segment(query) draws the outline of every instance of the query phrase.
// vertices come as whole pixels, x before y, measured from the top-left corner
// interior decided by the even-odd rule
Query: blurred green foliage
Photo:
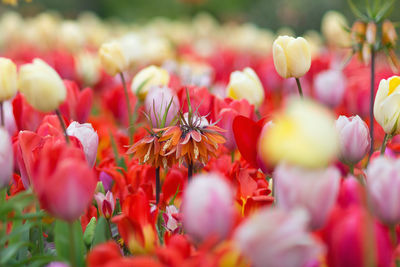
[[[32,15],[41,11],[51,9],[61,11],[67,18],[74,18],[82,11],[90,10],[105,18],[116,18],[127,21],[135,21],[142,22],[158,16],[164,16],[172,18],[190,17],[199,12],[205,11],[210,13],[222,21],[232,20],[240,22],[249,21],[261,26],[275,30],[283,26],[288,26],[294,29],[296,33],[300,34],[309,29],[319,30],[321,18],[325,12],[332,9],[341,11],[350,21],[354,21],[354,16],[351,12],[346,0],[203,0],[203,3],[197,4],[190,4],[181,0],[68,0],[64,1],[60,0],[33,0],[32,4],[21,4],[17,9],[27,15]],[[365,5],[367,0],[353,0],[359,6]],[[394,11],[391,17],[395,19],[400,19],[400,13]],[[399,10],[400,6],[397,0],[394,10]],[[2,9],[10,9],[2,5]]]

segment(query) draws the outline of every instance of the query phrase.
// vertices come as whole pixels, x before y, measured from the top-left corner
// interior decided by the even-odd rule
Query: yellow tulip
[[[249,68],[246,68],[242,71],[235,71],[231,73],[229,83],[226,89],[227,96],[236,100],[245,99],[251,104],[253,104],[257,107],[261,105],[264,100],[264,90],[262,85],[257,75],[253,69]]]
[[[11,99],[16,94],[17,90],[17,69],[15,64],[9,59],[0,57],[0,102]]]
[[[132,81],[131,88],[132,92],[139,96],[139,98],[143,100],[146,96],[151,87],[156,86],[164,86],[168,85],[170,78],[169,73],[165,69],[152,65],[145,68],[138,72]]]
[[[286,78],[292,77],[299,78],[306,74],[310,68],[311,64],[311,54],[310,47],[308,43],[304,38],[300,37],[296,38],[287,36],[280,36],[273,42],[273,57],[275,68],[278,73],[281,77]]]
[[[338,134],[335,128],[335,120],[329,110],[309,100],[294,99],[290,99],[285,110],[276,116],[273,124],[268,126],[269,128],[263,132],[259,142],[259,151],[263,160],[270,164],[277,164],[281,162],[286,162],[289,164],[310,168],[317,168],[327,166],[337,156],[339,148],[338,143]]]
[[[35,59],[32,63],[21,66],[19,73],[19,89],[24,95],[29,104],[33,106],[36,109],[43,112],[48,112],[53,111],[58,108],[61,103],[66,99],[66,88],[62,80],[56,71],[46,63],[40,59]]]
[[[99,56],[101,64],[108,75],[113,76],[126,70],[129,65],[129,60],[125,55],[122,47],[120,43],[116,41],[112,41],[102,45],[99,50]]]
[[[386,133],[392,135],[400,133],[400,126],[399,122],[400,114],[400,76],[393,76],[387,80],[383,79],[381,81],[375,98],[374,109],[374,116],[376,120],[382,127]]]
[[[348,23],[345,17],[341,13],[334,11],[329,11],[322,17],[321,27],[321,31],[326,40],[329,45],[337,47],[350,47],[351,43],[350,33],[345,30],[348,28]]]

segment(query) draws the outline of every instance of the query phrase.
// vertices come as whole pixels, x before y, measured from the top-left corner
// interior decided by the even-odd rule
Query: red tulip
[[[60,110],[63,115],[69,120],[73,120],[82,123],[86,122],[90,114],[91,109],[93,100],[93,92],[91,88],[87,88],[80,90],[77,84],[72,81],[64,80],[64,84],[67,90],[67,95],[66,99],[60,106]]]
[[[63,142],[50,140],[44,143],[42,149],[37,152],[37,160],[32,167],[31,171],[34,189],[40,202],[42,208],[46,210],[51,214],[66,221],[74,221],[82,215],[92,199],[97,182],[94,174],[92,170],[88,165],[84,154],[82,150],[71,145],[68,145]]]

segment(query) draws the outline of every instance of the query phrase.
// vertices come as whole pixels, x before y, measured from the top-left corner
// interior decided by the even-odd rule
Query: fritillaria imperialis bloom
[[[306,264],[317,260],[323,251],[321,245],[306,231],[308,224],[308,217],[305,211],[301,210],[297,210],[289,212],[275,208],[271,209],[262,209],[243,222],[236,230],[234,236],[234,240],[245,256],[249,258],[253,266],[258,267],[266,266],[273,267],[298,267],[307,266]]]
[[[340,158],[344,163],[353,165],[357,163],[367,154],[370,149],[371,143],[371,138],[369,134],[369,129],[366,123],[357,115],[349,118],[345,116],[340,116],[336,121],[336,128],[339,134],[340,154]]]
[[[323,226],[336,201],[339,190],[340,182],[340,172],[334,167],[330,167],[326,169],[318,170],[310,170],[289,166],[286,164],[280,164],[276,169],[273,175],[275,186],[277,202],[278,207],[288,210],[292,210],[296,208],[304,208],[308,213],[310,217],[310,225],[313,230]]]
[[[183,218],[183,226],[185,230],[194,241],[200,243],[210,238],[214,238],[219,241],[227,237],[233,224],[233,218],[234,212],[233,207],[233,192],[228,183],[221,177],[217,174],[209,173],[195,176],[186,189],[183,198],[183,206],[182,210]]]
[[[292,77],[299,78],[303,76],[307,73],[310,68],[311,64],[311,52],[310,47],[308,43],[304,38],[300,37],[295,38],[287,36],[280,36],[273,42],[273,57],[275,68],[278,73],[281,77],[286,78]]]

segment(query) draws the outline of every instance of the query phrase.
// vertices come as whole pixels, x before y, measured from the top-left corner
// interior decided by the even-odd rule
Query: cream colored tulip
[[[335,128],[335,121],[333,116],[329,110],[318,104],[306,99],[293,98],[289,100],[288,104],[285,110],[277,115],[273,121],[273,125],[264,131],[259,142],[259,151],[262,158],[267,164],[275,165],[281,162],[308,168],[318,168],[325,167],[331,163],[337,156],[339,151],[339,139],[337,131]]]
[[[273,42],[273,57],[275,68],[278,73],[281,77],[286,78],[292,77],[299,78],[306,74],[310,68],[311,64],[311,54],[310,47],[308,43],[304,38],[300,37],[296,38],[287,36],[280,36]]]
[[[115,41],[111,41],[102,45],[99,50],[99,56],[101,64],[105,71],[111,76],[113,76],[126,70],[129,65],[129,60],[124,54],[124,52],[120,42]]]
[[[351,45],[351,41],[350,34],[345,28],[349,28],[348,23],[345,17],[341,13],[334,11],[329,11],[322,17],[321,27],[321,31],[329,45],[339,47],[347,47]]]
[[[58,108],[61,103],[66,99],[66,88],[62,80],[56,71],[46,63],[40,59],[35,59],[32,63],[21,66],[19,73],[19,89],[24,95],[27,101],[36,109],[43,112],[48,112],[53,111]]]
[[[170,78],[169,73],[165,69],[152,65],[145,68],[138,72],[132,81],[131,88],[132,92],[139,96],[139,98],[143,100],[152,86],[164,86],[168,85]]]
[[[393,76],[387,80],[383,79],[381,81],[375,98],[374,109],[374,116],[376,120],[382,127],[386,133],[392,135],[400,133],[400,126],[399,122],[400,116],[400,76]]]
[[[81,53],[80,53],[75,56],[75,60],[76,68],[78,76],[82,79],[85,84],[86,85],[91,86],[95,84],[99,81],[100,77],[100,65],[98,57],[96,55],[86,51]]]
[[[77,51],[83,47],[85,43],[85,36],[83,30],[81,29],[79,24],[73,21],[66,21],[61,24],[59,32],[58,37],[59,44],[67,49],[72,52],[76,52]]]
[[[2,102],[10,99],[15,96],[15,95],[17,91],[17,69],[15,64],[9,59],[0,57],[0,102]]]
[[[226,93],[228,97],[238,100],[242,99],[246,99],[249,103],[254,105],[258,108],[264,100],[264,90],[262,85],[257,75],[253,69],[249,68],[246,68],[242,71],[235,71],[231,73],[229,83],[226,89]]]

